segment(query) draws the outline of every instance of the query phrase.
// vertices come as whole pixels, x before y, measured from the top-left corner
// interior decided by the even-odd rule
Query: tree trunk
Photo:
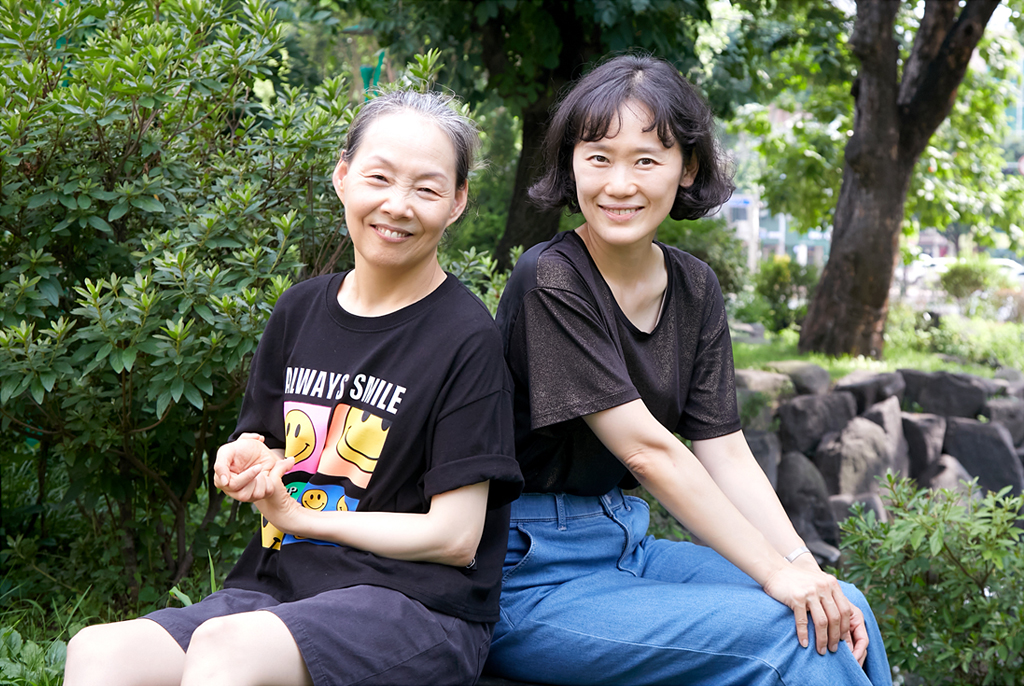
[[[510,265],[510,250],[517,246],[529,247],[552,237],[558,230],[560,211],[542,211],[530,202],[527,190],[537,179],[542,168],[542,141],[547,128],[548,113],[547,100],[542,104],[524,110],[521,116],[523,129],[521,154],[518,160],[514,188],[507,217],[506,228],[496,248],[496,255],[500,268],[507,269]]]
[[[899,3],[858,0],[856,24],[850,45],[862,68],[851,90],[855,101],[854,132],[847,146],[843,182],[836,209],[830,256],[801,330],[800,352],[816,351],[831,355],[849,354],[881,357],[889,291],[898,256],[898,245],[906,195],[914,165],[936,129],[949,114],[971,57],[998,0],[970,0],[956,18],[951,1],[928,0],[901,83],[898,77],[899,52],[894,37],[894,24]]]

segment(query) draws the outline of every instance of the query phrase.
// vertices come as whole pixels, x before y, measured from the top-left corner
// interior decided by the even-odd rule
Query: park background
[[[398,85],[454,89],[482,130],[485,163],[471,178],[472,205],[443,246],[442,262],[494,308],[517,250],[577,225],[580,217],[534,210],[523,200],[538,161],[540,134],[559,91],[605,54],[642,49],[671,60],[707,96],[719,119],[722,145],[735,161],[737,193],[718,216],[694,222],[665,221],[658,236],[712,264],[727,296],[738,368],[763,369],[784,359],[813,363],[839,381],[852,372],[950,371],[987,379],[1024,371],[1024,199],[1022,2],[985,0],[892,3],[827,0],[334,0],[288,2],[0,0],[0,403],[2,502],[0,533],[0,684],[59,684],[66,640],[84,624],[132,617],[162,606],[192,602],[217,588],[256,526],[256,515],[212,488],[212,456],[234,426],[252,352],[275,300],[292,283],[352,264],[341,208],[327,181],[348,124],[368,89]],[[1020,543],[1020,488],[935,492],[893,479],[880,491],[889,517],[859,510],[844,526],[840,573],[862,584],[880,615],[898,683],[1024,683],[1024,555]],[[677,538],[687,534],[656,510],[655,530]],[[746,425],[756,420],[766,401],[757,397],[743,410]]]

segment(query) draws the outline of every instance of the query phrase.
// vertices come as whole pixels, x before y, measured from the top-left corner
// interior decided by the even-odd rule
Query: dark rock
[[[890,397],[895,396],[898,402],[902,400],[906,385],[902,375],[897,372],[883,373],[875,373],[864,370],[857,370],[836,382],[835,391],[848,391],[854,394],[857,404],[857,413],[861,414],[869,407]]]
[[[922,390],[927,382],[931,379],[932,373],[911,369],[899,369],[898,371],[903,378],[905,383],[904,399],[903,400],[905,407],[910,407],[917,402]]]
[[[782,504],[797,532],[809,545],[811,540],[821,540],[833,546],[839,546],[839,531],[828,500],[828,494],[823,477],[811,461],[800,452],[792,451],[783,454],[779,467],[777,493]]]
[[[1024,381],[1009,382],[1006,389],[1006,395],[1024,399]]]
[[[1010,367],[1002,367],[995,372],[994,377],[996,379],[1002,379],[1012,383],[1013,382],[1024,382],[1024,372]]]
[[[820,566],[837,564],[841,555],[841,551],[837,548],[820,539],[813,539],[806,541],[807,546]]]
[[[816,452],[814,460],[823,477],[830,494],[854,494],[879,491],[876,477],[884,475],[892,460],[886,435],[880,426],[862,417],[856,417],[849,422],[843,430],[836,435],[830,435],[822,440]]]
[[[783,452],[794,450],[807,454],[813,454],[822,437],[827,433],[840,430],[856,415],[856,401],[850,392],[834,392],[826,395],[808,395],[800,396],[784,402],[779,407],[778,414],[780,421],[780,436]]]
[[[934,490],[945,489],[964,495],[968,494],[968,488],[964,482],[970,482],[973,478],[955,457],[944,454],[929,466],[927,470],[918,480],[919,485],[930,488]]]
[[[792,397],[795,393],[792,381],[785,375],[761,370],[737,369],[735,373],[737,398],[744,430],[769,430],[778,408],[781,399]]]
[[[766,342],[765,333],[765,326],[760,323],[748,323],[729,321],[729,327],[731,338],[733,343],[742,342],[742,343],[761,344]]]
[[[908,444],[903,431],[902,413],[900,407],[899,401],[896,396],[891,396],[873,405],[864,413],[863,417],[877,424],[884,430],[889,443],[889,448],[891,459],[890,467],[898,476],[909,477],[910,473]]]
[[[911,370],[900,370],[907,382],[906,399],[909,404],[916,402],[923,412],[945,416],[952,416],[974,418],[979,414],[989,394],[990,385],[983,382],[979,377],[963,374],[954,374],[943,371],[931,373],[918,372]]]
[[[943,451],[956,458],[969,473],[977,477],[981,486],[990,491],[997,491],[1006,486],[1011,486],[1012,495],[1020,495],[1024,489],[1024,467],[1014,448],[1008,430],[999,423],[982,423],[976,420],[956,417],[948,417]]]
[[[777,434],[763,431],[744,431],[746,441],[759,465],[765,473],[773,488],[777,486],[778,466],[782,456],[781,443]]]
[[[921,413],[904,413],[902,415],[904,435],[907,441],[910,470],[909,476],[925,486],[920,479],[921,475],[933,464],[938,461],[942,453],[942,447],[945,439],[946,419],[938,415]]]
[[[863,493],[856,495],[841,494],[830,496],[829,501],[836,520],[840,523],[849,517],[854,504],[861,503],[864,507],[865,514],[869,511],[874,512],[877,521],[884,523],[888,521],[888,514],[881,499],[877,493]]]
[[[796,360],[775,361],[766,365],[771,370],[788,376],[791,380],[797,394],[824,394],[828,392],[831,385],[831,379],[827,370],[820,366],[812,363]]]
[[[1008,397],[990,398],[983,408],[981,414],[993,422],[997,422],[1006,427],[1015,446],[1024,443],[1024,400],[1014,396],[1006,396]]]
[[[763,393],[742,388],[736,388],[737,402],[743,431],[760,431],[765,432],[770,430],[777,411],[777,402],[773,401],[770,397]]]
[[[773,399],[789,397],[795,394],[793,383],[786,374],[750,369],[735,369],[736,387],[762,393]]]

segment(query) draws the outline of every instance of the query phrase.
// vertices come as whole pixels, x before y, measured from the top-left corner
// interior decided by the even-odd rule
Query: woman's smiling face
[[[456,220],[465,209],[468,187],[456,188],[455,151],[450,140],[437,125],[422,115],[409,110],[381,116],[367,127],[361,144],[355,154],[340,161],[333,175],[334,186],[345,207],[345,219],[358,259],[374,267],[412,270],[436,259],[436,249],[446,227]]]
[[[579,141],[573,150],[573,168],[579,205],[593,237],[611,246],[633,244],[639,241],[651,241],[659,225],[668,215],[675,201],[677,188],[692,185],[697,169],[684,168],[681,146],[674,144],[666,149],[655,128],[645,131],[651,124],[650,112],[641,104],[632,101],[626,103],[619,112],[619,120],[613,121],[607,136],[596,141]]]

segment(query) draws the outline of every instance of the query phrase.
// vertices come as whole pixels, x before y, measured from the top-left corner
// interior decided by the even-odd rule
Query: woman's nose
[[[411,208],[408,198],[408,194],[407,189],[401,187],[396,184],[390,188],[381,206],[382,210],[391,216],[400,217],[405,217],[409,216]]]
[[[615,165],[609,172],[609,176],[606,185],[606,192],[610,195],[617,197],[627,197],[635,194],[636,190],[634,181],[632,175],[632,169],[627,165]]]

